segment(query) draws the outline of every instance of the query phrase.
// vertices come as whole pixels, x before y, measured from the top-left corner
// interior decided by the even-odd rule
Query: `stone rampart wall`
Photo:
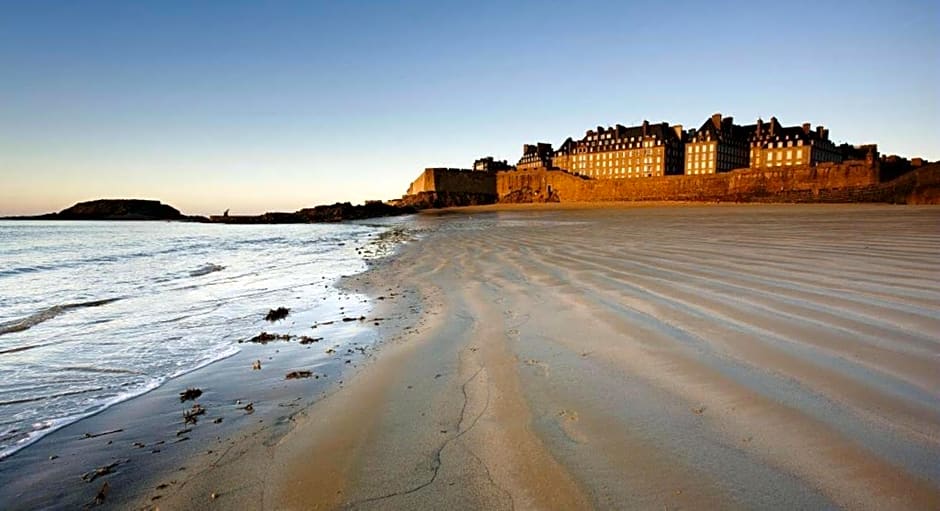
[[[586,179],[563,171],[542,169],[498,172],[497,192],[502,202],[560,201],[565,202],[617,201],[708,201],[721,200],[742,201],[773,200],[777,197],[786,202],[785,196],[816,197],[826,191],[871,187],[879,184],[878,169],[859,160],[844,163],[774,169],[747,169],[712,175],[690,175],[627,179]]]

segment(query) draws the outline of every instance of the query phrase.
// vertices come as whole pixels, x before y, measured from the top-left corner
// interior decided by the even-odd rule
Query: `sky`
[[[882,153],[940,159],[938,119],[940,28],[937,1],[626,1],[563,2],[337,1],[173,2],[0,0],[0,215],[44,213],[96,198],[157,198],[189,214],[252,213],[293,210],[323,203],[398,198],[424,167],[469,167],[476,158],[489,155],[516,163],[524,143],[543,141],[557,145],[599,125],[665,122],[696,128],[717,111],[744,125],[775,116],[785,125],[824,124],[837,143],[878,143]]]

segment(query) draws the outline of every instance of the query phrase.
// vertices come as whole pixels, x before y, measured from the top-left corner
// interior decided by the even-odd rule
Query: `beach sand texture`
[[[557,210],[481,209],[443,216],[420,215],[414,222],[424,236],[358,280],[376,296],[393,283],[416,292],[412,306],[423,318],[417,327],[393,333],[377,359],[334,393],[308,409],[290,433],[273,441],[252,436],[160,501],[160,508],[325,509],[940,509],[940,209],[875,206],[732,206],[722,207]]]

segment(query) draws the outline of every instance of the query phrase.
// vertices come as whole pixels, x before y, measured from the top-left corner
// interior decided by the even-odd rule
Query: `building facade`
[[[836,146],[829,138],[829,131],[820,125],[813,131],[809,123],[784,128],[774,116],[766,123],[759,119],[756,124],[743,126],[734,124],[733,118],[716,113],[704,122],[698,130],[683,131],[682,126],[665,123],[651,124],[646,120],[640,126],[627,127],[619,125],[587,131],[581,140],[566,139],[556,152],[546,143],[523,145],[523,155],[517,166],[519,171],[540,168],[559,169],[594,179],[614,179],[648,177],[685,174],[690,175],[706,175],[747,168],[767,168],[791,166],[813,166],[825,162],[839,163],[864,152],[869,160],[868,147]]]
[[[517,165],[517,169],[522,170],[541,168],[553,168],[553,148],[551,144],[541,142],[536,144],[525,144],[523,147],[523,154]]]
[[[554,152],[552,164],[554,168],[570,170],[571,166],[571,162],[570,158],[574,151],[576,144],[569,136],[562,144],[559,149]]]
[[[666,123],[651,124],[645,120],[642,125],[628,128],[621,125],[605,128],[601,127],[586,132],[585,137],[578,141],[567,140],[556,154],[555,166],[573,173],[593,178],[608,179],[647,177],[682,174],[684,167],[684,133],[681,126],[670,126]]]
[[[474,161],[473,168],[474,171],[492,172],[508,170],[512,168],[511,167],[506,160],[495,160],[491,155]]]
[[[808,122],[800,126],[782,127],[776,118],[772,117],[769,123],[765,123],[760,119],[748,128],[751,133],[749,139],[750,150],[749,155],[751,168],[764,168],[803,165],[814,166],[819,163],[829,162],[842,163],[842,150],[829,139],[829,131],[822,126],[818,126],[814,132]]]
[[[723,117],[719,112],[707,119],[698,130],[689,133],[685,146],[685,158],[684,173],[688,175],[713,174],[741,168],[747,168],[749,164],[749,131],[745,127],[733,124],[733,117]]]

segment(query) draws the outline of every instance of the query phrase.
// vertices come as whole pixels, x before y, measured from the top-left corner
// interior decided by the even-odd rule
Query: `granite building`
[[[542,168],[553,168],[553,148],[551,144],[538,142],[537,144],[525,144],[523,147],[523,154],[517,165],[517,170],[522,170]]]
[[[671,126],[666,122],[655,124],[644,121],[643,125],[632,127],[617,126],[587,131],[584,138],[575,142],[568,138],[556,154],[555,166],[573,173],[593,178],[604,178],[611,179],[660,176],[678,174],[682,174],[684,167],[684,133],[681,125]]]
[[[750,130],[749,142],[750,148],[749,155],[751,168],[762,168],[804,165],[814,166],[819,163],[829,162],[842,163],[842,150],[829,139],[829,132],[822,125],[813,130],[808,122],[801,126],[783,127],[774,116],[767,124],[758,118],[757,124],[746,127]]]
[[[729,171],[734,169],[745,168],[749,166],[749,144],[750,132],[748,128],[733,123],[733,117],[724,117],[719,113],[715,113],[697,130],[689,133],[685,146],[685,175],[712,174]]]
[[[558,169],[594,179],[614,179],[676,175],[707,175],[748,168],[811,166],[826,162],[839,163],[847,159],[872,159],[866,146],[855,148],[846,144],[836,146],[829,138],[829,131],[821,126],[812,131],[810,123],[784,128],[774,116],[766,123],[759,119],[756,124],[742,126],[734,123],[732,118],[716,113],[706,120],[699,129],[684,132],[681,125],[670,125],[665,122],[654,124],[644,121],[642,125],[631,127],[619,125],[587,131],[581,140],[566,139],[555,152],[548,143],[525,144],[517,168],[523,170],[543,168]]]
[[[491,172],[502,171],[511,169],[511,167],[506,160],[494,160],[493,156],[488,156],[475,160],[473,166],[473,170],[476,171]]]
[[[552,163],[554,168],[569,170],[571,167],[571,157],[577,144],[569,136],[554,153]]]

